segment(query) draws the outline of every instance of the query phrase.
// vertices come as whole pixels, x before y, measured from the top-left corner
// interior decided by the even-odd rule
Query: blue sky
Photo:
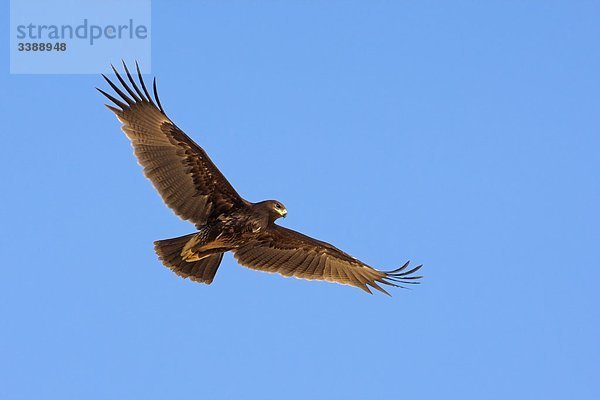
[[[152,2],[152,73],[158,76],[161,99],[169,116],[205,148],[239,192],[251,201],[277,197],[290,211],[283,224],[334,244],[375,267],[391,269],[409,260],[424,264],[424,283],[413,290],[394,290],[392,299],[340,285],[302,281],[246,270],[227,255],[212,286],[182,280],[160,264],[153,252],[152,241],[190,233],[194,227],[174,216],[143,177],[116,119],[105,108],[94,86],[106,86],[97,75],[9,75],[7,40],[0,42],[4,71],[0,76],[2,121],[2,196],[0,240],[3,256],[0,284],[0,399],[204,398],[208,399],[403,398],[503,399],[507,398],[596,399],[600,396],[599,226],[600,70],[600,5],[596,2],[164,2]]]

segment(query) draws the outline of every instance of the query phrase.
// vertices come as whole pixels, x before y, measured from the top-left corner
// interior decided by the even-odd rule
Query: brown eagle
[[[153,82],[153,97],[149,93],[136,62],[138,85],[123,62],[126,79],[122,77],[116,69],[112,68],[122,88],[103,75],[120,99],[98,88],[97,89],[117,106],[106,105],[123,124],[122,129],[131,142],[134,152],[147,177],[152,183],[166,204],[180,217],[193,223],[199,231],[182,237],[155,241],[155,250],[163,264],[182,277],[208,284],[212,282],[225,252],[231,251],[239,263],[249,268],[309,280],[324,280],[358,287],[369,293],[371,287],[389,295],[379,284],[398,287],[402,284],[415,284],[420,277],[413,275],[422,265],[408,269],[408,262],[396,270],[382,271],[373,268],[331,245],[278,225],[274,221],[287,215],[287,210],[281,202],[274,200],[252,203],[242,198],[208,157],[207,153],[171,121],[165,113],[158,96],[155,78]]]

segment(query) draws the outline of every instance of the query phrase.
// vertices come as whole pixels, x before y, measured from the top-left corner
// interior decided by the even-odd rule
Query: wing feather
[[[319,264],[320,260],[321,259],[320,254],[313,254],[313,258],[306,268],[306,270],[302,272],[299,270],[295,276],[299,278],[303,276],[312,276],[316,274],[316,269]]]
[[[420,269],[421,265],[406,271],[408,263],[398,269],[390,271],[381,271],[369,266],[327,243],[314,239],[295,231],[276,225],[272,225],[253,240],[234,250],[234,255],[240,264],[249,268],[309,280],[323,280],[357,287],[371,294],[370,287],[389,295],[381,285],[396,287],[404,287],[400,284],[415,284],[421,277],[412,275]]]
[[[97,89],[117,107],[106,105],[122,123],[122,129],[131,142],[135,154],[147,178],[151,181],[163,200],[178,216],[199,226],[205,223],[210,213],[222,213],[236,206],[249,205],[238,194],[210,159],[206,152],[173,123],[165,113],[158,97],[155,79],[153,83],[154,100],[150,94],[143,80],[139,67],[136,62],[137,76],[142,89],[137,86],[133,77],[124,63],[127,81],[112,67],[120,87],[103,74],[102,76],[120,99],[100,89]]]

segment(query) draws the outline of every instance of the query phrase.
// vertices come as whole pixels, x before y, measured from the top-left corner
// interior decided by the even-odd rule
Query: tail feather
[[[216,252],[199,260],[188,262],[183,259],[181,254],[185,245],[197,234],[191,234],[180,237],[156,241],[154,243],[155,251],[163,264],[169,268],[181,277],[208,284],[212,283],[223,256],[223,252]]]

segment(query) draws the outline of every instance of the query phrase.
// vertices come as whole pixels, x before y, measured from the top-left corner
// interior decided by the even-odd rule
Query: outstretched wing
[[[246,204],[210,159],[205,151],[192,140],[167,117],[160,102],[156,88],[156,78],[153,83],[154,100],[149,93],[143,81],[139,67],[136,62],[137,74],[143,93],[123,62],[129,85],[121,76],[116,69],[112,67],[121,86],[128,94],[104,75],[102,75],[120,99],[98,89],[103,94],[119,108],[107,105],[123,124],[122,129],[130,140],[137,158],[144,171],[145,176],[152,182],[164,201],[178,216],[199,226],[205,223],[211,213],[219,214],[239,204]]]
[[[399,287],[403,284],[417,284],[420,277],[411,275],[420,269],[421,265],[408,270],[408,262],[398,269],[391,271],[380,271],[369,266],[329,244],[312,238],[295,231],[273,224],[256,238],[243,246],[234,250],[234,255],[240,264],[249,268],[309,280],[324,280],[358,287],[367,292],[372,293],[369,286],[389,295],[379,284]]]

